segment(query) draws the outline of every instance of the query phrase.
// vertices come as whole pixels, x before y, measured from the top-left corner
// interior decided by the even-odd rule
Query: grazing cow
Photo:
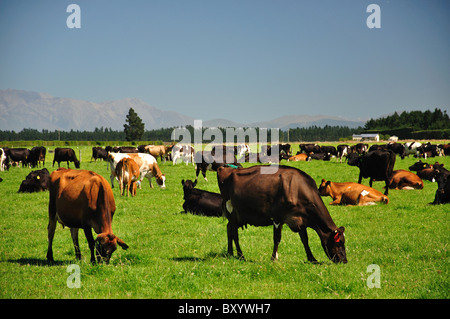
[[[363,143],[359,143],[350,147],[350,153],[356,153],[360,155],[363,155],[367,153],[368,151],[368,144]]]
[[[250,148],[248,144],[242,143],[237,146],[237,156],[241,156],[239,157],[246,156],[244,155],[251,152]]]
[[[107,160],[108,156],[108,154],[107,150],[102,148],[103,147],[92,147],[92,153],[91,160],[94,159],[94,161],[95,161],[100,158],[100,159],[105,160]]]
[[[346,263],[344,227],[336,227],[318,192],[316,183],[310,176],[296,168],[280,165],[275,173],[262,172],[263,168],[271,169],[267,166],[256,166],[240,169],[233,169],[225,167],[219,168],[217,174],[220,191],[223,198],[223,208],[228,221],[227,229],[228,243],[228,253],[233,256],[233,240],[237,250],[238,257],[244,259],[238,240],[238,228],[248,224],[256,226],[268,226],[273,225],[274,248],[272,254],[272,260],[278,259],[278,246],[281,239],[282,224],[287,224],[293,232],[299,232],[309,262],[317,262],[308,245],[307,227],[313,228],[319,236],[324,250],[329,259],[336,263],[341,262]]]
[[[20,193],[24,193],[28,192],[29,193],[36,192],[45,191],[49,189],[49,184],[50,176],[49,171],[45,168],[41,169],[30,172],[23,181],[22,181],[18,191]]]
[[[425,163],[420,160],[419,161],[415,163],[409,167],[409,170],[414,171],[416,171],[417,176],[423,179],[433,182],[435,182],[435,175],[434,168],[432,167],[427,163]]]
[[[220,154],[220,152],[214,152],[214,155],[212,154],[213,152],[203,151],[199,151],[195,154],[196,172],[196,181],[198,180],[198,176],[200,171],[201,171],[205,181],[208,181],[206,177],[206,171],[208,170],[213,171],[217,171],[218,168],[222,166],[229,165],[236,168],[241,168],[242,166],[237,160],[233,153],[229,152],[230,153],[225,153]]]
[[[342,145],[338,145],[336,149],[337,149],[337,151],[336,162],[339,159],[342,164],[342,159],[344,156],[347,157],[349,153],[350,150],[348,145],[340,144]]]
[[[22,167],[28,166],[28,158],[30,154],[30,150],[25,148],[4,148],[5,152],[7,157],[8,157],[10,162],[22,162]]]
[[[444,165],[440,165],[436,167],[435,172],[435,177],[434,177],[438,185],[438,187],[435,194],[435,198],[432,204],[443,204],[450,203],[450,172],[442,167]]]
[[[115,169],[119,161],[124,158],[132,158],[136,163],[139,167],[140,172],[141,176],[140,183],[146,177],[149,181],[150,187],[153,188],[152,181],[151,182],[152,177],[155,177],[157,183],[161,188],[165,188],[165,175],[161,171],[158,165],[156,160],[153,156],[149,154],[139,153],[109,153],[108,157],[108,161],[110,164],[111,173],[110,177],[111,181],[111,187],[114,188],[114,177],[116,177]]]
[[[30,154],[28,158],[28,161],[31,165],[31,167],[41,166],[41,161],[43,166],[45,165],[46,149],[46,148],[42,146],[37,146],[39,147],[34,147],[30,150]]]
[[[421,145],[423,146],[418,147],[417,150],[418,152],[417,157],[424,157],[425,159],[428,157],[443,156],[443,151],[438,145],[434,145],[429,142],[427,143]]]
[[[360,184],[351,182],[337,183],[329,181],[323,179],[319,187],[319,194],[322,196],[329,196],[334,200],[329,204],[334,205],[359,205],[357,206],[373,205],[377,202],[381,202],[387,204],[389,201],[388,197],[377,190],[367,186]]]
[[[215,217],[222,217],[222,198],[221,194],[211,192],[194,188],[196,187],[197,181],[193,182],[190,180],[186,180],[182,179],[181,184],[183,185],[184,199],[183,208],[185,213],[189,212],[200,215]]]
[[[194,160],[194,149],[192,146],[188,145],[184,145],[176,144],[172,149],[172,161],[174,166],[179,158],[180,159],[185,162],[187,166],[189,161],[194,165],[195,165]]]
[[[53,258],[52,243],[57,221],[63,225],[69,227],[73,242],[77,259],[81,259],[81,254],[78,241],[78,229],[83,228],[91,253],[91,263],[95,263],[95,254],[97,258],[97,262],[104,260],[108,264],[112,254],[117,248],[117,244],[124,249],[129,248],[122,240],[113,234],[112,227],[113,216],[116,209],[114,197],[111,188],[105,179],[101,176],[91,171],[60,168],[50,174],[50,189],[48,235],[48,241],[47,260],[51,262],[55,260]],[[97,238],[94,240],[92,233],[91,228],[98,234]]]
[[[387,151],[373,151],[363,155],[358,155],[354,153],[349,155],[348,160],[348,165],[357,166],[360,170],[358,182],[361,184],[362,178],[370,178],[369,184],[371,188],[372,186],[373,180],[385,181],[386,186],[384,194],[388,195],[390,180],[394,166],[396,157],[396,154],[389,150]]]
[[[136,196],[137,181],[139,180],[140,172],[139,166],[136,163],[132,158],[122,158],[118,163],[115,169],[115,174],[117,177],[119,182],[120,194],[123,196],[126,190],[127,198],[131,189],[131,196]]]
[[[395,143],[395,142],[393,143],[389,143],[386,145],[387,149],[392,151],[396,154],[397,154],[402,158],[400,159],[404,159],[405,155],[405,147],[404,145],[400,143]]]
[[[54,154],[53,167],[54,167],[55,162],[58,162],[58,167],[60,167],[60,163],[61,161],[65,161],[67,162],[67,166],[69,169],[69,161],[74,163],[76,168],[80,168],[80,163],[77,158],[74,150],[70,148],[57,148],[54,150]]]
[[[310,156],[309,155],[304,153],[299,153],[301,154],[298,154],[288,158],[288,161],[308,161],[310,160]]]
[[[394,189],[404,190],[417,189],[423,189],[424,184],[423,183],[422,179],[417,175],[408,171],[404,170],[395,170],[392,174],[390,181],[389,188]]]
[[[161,161],[166,161],[167,157],[169,156],[169,152],[171,152],[174,145],[167,146],[161,145],[153,146],[155,145],[147,145],[149,146],[145,146],[145,151],[149,153],[151,155],[156,158],[160,157]]]

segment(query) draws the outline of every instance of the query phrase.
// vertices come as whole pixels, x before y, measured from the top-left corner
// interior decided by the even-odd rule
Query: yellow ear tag
[[[40,176],[35,177],[38,179],[40,179]]]

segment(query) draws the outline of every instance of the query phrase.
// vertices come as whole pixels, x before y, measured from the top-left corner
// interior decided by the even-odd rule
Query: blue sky
[[[316,1],[286,0],[174,0],[120,1],[42,0],[36,1],[0,0],[0,89],[17,89],[44,92],[56,96],[100,102],[130,97],[140,99],[156,108],[175,111],[203,120],[223,118],[245,123],[267,120],[291,114],[324,114],[356,119],[366,119],[404,110],[450,109],[450,1],[444,0],[369,0]],[[81,7],[81,29],[68,29],[66,7],[73,2]],[[372,3],[379,4],[381,11],[381,29],[368,29],[366,7]]]

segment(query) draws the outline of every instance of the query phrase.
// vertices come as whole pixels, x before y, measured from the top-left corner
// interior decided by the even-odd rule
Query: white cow
[[[194,159],[194,149],[193,147],[189,145],[184,145],[178,144],[174,146],[173,145],[172,152],[173,165],[175,165],[178,159],[180,159],[186,163],[187,166],[189,161],[195,166]]]
[[[119,161],[124,158],[131,158],[139,165],[141,177],[139,181],[139,188],[143,179],[146,178],[149,180],[150,187],[153,188],[152,182],[151,181],[152,177],[155,177],[157,183],[161,188],[165,188],[165,175],[161,171],[157,163],[156,159],[152,155],[143,153],[108,153],[108,161],[110,164],[111,175],[110,176],[112,189],[114,186],[114,177],[116,177],[115,169]]]

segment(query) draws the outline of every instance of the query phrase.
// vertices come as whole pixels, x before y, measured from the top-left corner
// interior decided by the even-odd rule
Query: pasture
[[[76,260],[69,229],[58,224],[53,243],[55,263],[46,263],[49,192],[27,194],[17,193],[20,183],[32,169],[13,167],[7,172],[1,172],[0,195],[0,298],[168,298],[225,298],[289,299],[304,298],[437,298],[446,299],[450,297],[449,256],[450,205],[428,205],[433,201],[437,185],[426,180],[423,190],[389,190],[390,203],[364,207],[331,206],[331,197],[322,197],[336,225],[345,227],[346,245],[348,264],[333,264],[326,256],[316,233],[308,228],[310,247],[319,264],[308,263],[300,237],[285,226],[279,248],[279,261],[273,263],[270,258],[273,246],[272,227],[250,227],[239,231],[241,248],[247,260],[243,261],[227,255],[226,219],[181,213],[183,201],[182,179],[195,179],[194,165],[163,163],[158,159],[162,171],[166,176],[166,189],[161,189],[153,182],[154,188],[150,189],[146,178],[135,197],[120,197],[117,181],[113,190],[117,207],[112,230],[130,246],[128,250],[119,249],[113,254],[109,265],[92,265],[89,261],[90,253],[84,234],[80,232],[81,261]],[[307,172],[319,185],[322,178],[337,182],[358,181],[359,168],[332,161],[288,162],[283,160],[281,164],[295,167]],[[105,161],[91,162],[91,146],[81,146],[74,151],[81,150],[81,168],[97,172],[110,180]],[[81,273],[81,288],[69,288],[66,282],[71,273],[66,270],[71,263],[79,265]],[[219,193],[215,172],[207,172],[208,183],[200,174],[197,188]],[[366,284],[372,273],[369,266],[374,264],[379,266],[380,288],[371,288]],[[411,156],[402,160],[397,157],[394,169],[406,169],[417,160]],[[439,162],[450,168],[450,157],[428,158],[429,163]],[[52,172],[53,155],[47,151],[46,167]],[[374,188],[383,191],[384,182],[374,182]],[[368,179],[363,179],[363,184],[368,186]],[[296,144],[293,149],[294,155],[298,148]]]

